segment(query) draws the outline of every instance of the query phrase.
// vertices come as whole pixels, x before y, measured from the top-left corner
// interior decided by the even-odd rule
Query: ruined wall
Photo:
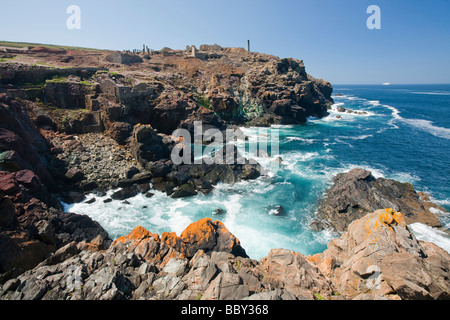
[[[138,55],[131,54],[119,52],[114,52],[106,57],[105,59],[110,62],[114,63],[123,64],[128,64],[139,63],[143,61]]]
[[[82,78],[88,78],[93,76],[98,71],[107,69],[101,68],[95,68],[91,67],[87,68],[70,68],[60,69],[37,66],[32,66],[17,64],[0,64],[0,84],[9,84],[18,85],[26,83],[44,83],[45,81],[54,77],[65,77],[72,75]]]

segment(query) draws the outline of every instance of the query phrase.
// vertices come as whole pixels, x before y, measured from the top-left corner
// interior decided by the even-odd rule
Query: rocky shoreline
[[[221,222],[206,218],[190,225],[178,236],[174,233],[153,234],[141,227],[137,227],[126,236],[119,238],[107,250],[101,250],[95,243],[69,243],[33,269],[5,282],[0,289],[0,299],[29,300],[111,300],[124,299],[147,300],[312,300],[316,299],[339,300],[351,300],[450,299],[450,284],[448,280],[450,269],[450,255],[444,250],[429,242],[417,241],[406,225],[402,214],[391,209],[382,209],[354,221],[340,238],[331,241],[324,252],[309,257],[286,249],[272,249],[268,256],[258,261],[248,258],[238,241]]]
[[[324,117],[332,103],[330,83],[307,75],[302,61],[226,48],[209,46],[204,49],[215,50],[209,61],[186,56],[186,52],[161,52],[129,64],[114,62],[109,51],[91,55],[82,51],[18,54],[15,63],[0,63],[0,299],[29,300],[94,300],[131,299],[182,300],[275,299],[279,300],[404,299],[450,299],[450,256],[446,251],[428,242],[418,241],[406,224],[419,221],[432,226],[441,225],[429,208],[437,208],[424,194],[416,193],[411,185],[374,177],[368,171],[357,169],[337,176],[320,205],[313,229],[333,228],[341,233],[341,238],[330,241],[325,252],[310,256],[283,249],[273,249],[268,256],[257,261],[249,258],[237,239],[221,222],[203,219],[190,225],[179,236],[174,233],[155,234],[138,226],[127,236],[115,240],[96,222],[87,216],[64,212],[59,199],[67,203],[84,201],[87,194],[119,188],[110,198],[124,201],[140,192],[151,198],[153,188],[175,198],[210,192],[216,184],[256,179],[264,174],[259,164],[246,158],[242,164],[174,165],[169,156],[178,140],[170,134],[176,129],[185,129],[192,133],[194,121],[202,121],[205,129],[225,130],[233,125],[268,126],[275,124],[303,124],[308,116]],[[30,64],[36,55],[55,65],[50,68]],[[234,148],[233,158],[240,157]],[[73,57],[66,60],[61,54]]]

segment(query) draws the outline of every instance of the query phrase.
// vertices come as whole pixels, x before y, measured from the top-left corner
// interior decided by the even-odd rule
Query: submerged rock
[[[283,206],[273,205],[266,207],[266,210],[270,216],[271,215],[280,216],[285,214],[285,208],[284,210]]]

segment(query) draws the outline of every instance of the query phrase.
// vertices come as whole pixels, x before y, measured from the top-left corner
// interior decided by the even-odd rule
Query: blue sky
[[[316,77],[328,80],[334,84],[422,83],[450,83],[450,0],[421,1],[411,0],[311,0],[192,0],[108,1],[98,0],[4,1],[1,6],[0,40],[46,43],[110,49],[125,49],[142,48],[143,42],[153,49],[160,49],[166,46],[175,49],[184,49],[187,44],[215,44],[245,47],[247,39],[251,40],[252,51],[268,53],[281,57],[292,57],[304,60],[307,72]],[[66,28],[67,7],[74,4],[81,8],[81,30],[70,30]],[[373,4],[381,8],[381,30],[369,30],[365,25],[370,15],[366,13],[367,7]]]

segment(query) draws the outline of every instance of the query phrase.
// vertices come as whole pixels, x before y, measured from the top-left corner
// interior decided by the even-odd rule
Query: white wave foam
[[[424,224],[416,222],[417,223],[410,224],[409,226],[411,230],[418,240],[426,241],[431,242],[442,248],[450,253],[450,238],[448,234],[442,231]]]
[[[437,137],[446,139],[450,139],[450,128],[435,126],[432,121],[421,119],[408,119],[402,118],[402,121],[412,126],[427,132]]]
[[[389,105],[381,105],[386,108],[387,108],[392,111],[392,116],[396,119],[402,119],[402,117],[400,115],[400,111],[394,107],[393,107]]]
[[[398,172],[390,175],[389,174],[389,178],[393,179],[397,181],[405,183],[406,182],[413,184],[422,180],[418,177],[410,173],[404,172]]]
[[[432,121],[427,120],[423,119],[412,119],[404,118],[400,115],[400,111],[394,107],[387,105],[382,105],[392,111],[393,120],[398,120],[409,125],[417,128],[427,132],[437,137],[446,139],[450,139],[450,128],[435,126]],[[389,124],[393,125],[392,119]]]
[[[242,197],[242,195],[236,194],[229,196],[228,200],[223,202],[227,212],[227,215],[224,222],[227,227],[231,230],[235,228],[235,223],[236,215],[238,215],[241,209],[242,205],[240,204],[240,200]]]
[[[328,110],[330,114],[334,116],[339,115],[344,118],[345,117],[368,117],[376,115],[377,114],[373,112],[368,110],[363,107],[359,107],[356,110],[353,106],[351,109],[352,110],[356,112],[342,112],[338,110],[340,106],[345,106],[345,103],[337,103],[332,105],[330,110]],[[331,117],[334,118],[336,117]]]
[[[376,100],[371,100],[373,101],[368,100],[368,103],[374,106],[378,106],[382,105],[380,103],[380,101]]]
[[[340,136],[340,138],[354,140],[364,140],[368,138],[373,137],[373,135],[369,135],[371,134],[367,135],[353,136]]]
[[[338,237],[338,234],[331,229],[325,229],[319,232],[314,232],[312,233],[314,240],[315,241],[321,244],[326,245],[332,240]]]
[[[450,206],[450,198],[444,199],[439,199],[431,198],[432,202],[433,202],[442,206]]]
[[[269,128],[285,129],[290,129],[294,128],[294,125],[286,125],[278,124],[274,124]]]
[[[295,141],[299,141],[303,142],[307,144],[311,144],[315,142],[317,140],[313,139],[298,137],[286,137],[285,139],[289,142]]]
[[[430,207],[429,210],[431,212],[434,214],[439,216],[440,215],[445,214],[445,212],[436,208],[432,207]]]
[[[446,96],[450,95],[450,92],[412,92],[410,93],[416,94],[433,95],[442,95]]]

